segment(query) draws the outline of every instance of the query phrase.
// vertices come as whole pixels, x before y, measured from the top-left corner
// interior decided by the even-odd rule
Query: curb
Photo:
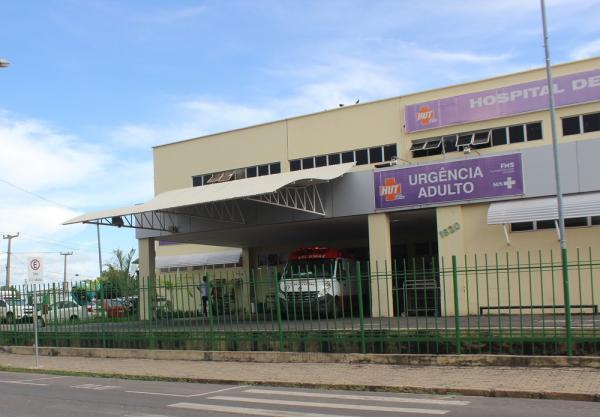
[[[418,366],[487,366],[510,367],[579,367],[600,369],[600,357],[582,356],[575,357],[557,356],[480,355],[428,355],[374,354],[353,354],[284,352],[244,351],[211,351],[175,350],[119,349],[48,347],[39,347],[40,356],[56,356],[133,359],[176,360],[230,362],[273,363],[324,363],[367,364]],[[34,349],[30,346],[5,346],[0,348],[0,352],[24,355],[34,355]]]
[[[19,372],[33,372],[42,374],[125,379],[153,381],[222,384],[260,386],[321,389],[356,391],[425,394],[474,396],[485,397],[554,400],[595,402],[600,402],[600,394],[593,394],[562,392],[529,391],[509,390],[462,388],[434,387],[403,386],[367,385],[343,384],[327,384],[272,381],[250,381],[230,379],[218,379],[160,376],[93,372],[70,371],[55,369],[23,368],[0,365],[0,371]]]

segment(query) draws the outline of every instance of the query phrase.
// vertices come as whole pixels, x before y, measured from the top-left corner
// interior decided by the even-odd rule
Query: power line
[[[3,179],[0,178],[0,182],[4,183],[20,191],[33,196],[37,198],[50,203],[70,210],[74,210],[74,209],[61,203],[54,201],[34,192],[28,190],[20,186]]]

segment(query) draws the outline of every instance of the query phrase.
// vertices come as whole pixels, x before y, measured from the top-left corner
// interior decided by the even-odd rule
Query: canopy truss
[[[316,184],[299,187],[291,187],[289,186],[281,188],[273,192],[252,197],[248,197],[247,200],[273,205],[324,216],[326,213],[320,193]]]

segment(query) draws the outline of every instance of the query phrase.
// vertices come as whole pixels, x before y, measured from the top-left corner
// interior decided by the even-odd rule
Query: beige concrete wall
[[[192,176],[279,161],[282,163],[282,170],[287,170],[286,151],[287,147],[286,130],[286,120],[267,124],[213,135],[154,148],[154,166],[155,194],[174,189],[192,187]]]
[[[288,122],[289,159],[320,155],[347,150],[359,149],[373,146],[398,143],[402,132],[402,123],[400,118],[401,108],[399,99],[391,99],[371,103],[348,106],[343,108],[291,119]]]
[[[451,258],[456,254],[460,271],[467,267],[472,271],[459,273],[460,314],[477,314],[480,306],[529,305],[564,304],[562,276],[559,268],[552,269],[538,266],[553,261],[557,266],[560,262],[560,249],[556,231],[551,229],[546,230],[508,233],[510,243],[507,243],[503,225],[487,225],[487,212],[489,203],[437,208],[438,231],[457,222],[461,228],[444,239],[440,237],[438,245],[440,258],[446,269],[441,275],[442,300],[446,300],[446,314],[454,314]],[[594,249],[590,257],[597,261],[600,257],[598,246],[600,242],[600,226],[566,229],[570,263],[582,259],[582,267],[571,267],[570,274],[571,304],[600,304],[600,281],[597,277],[600,270],[597,266],[591,272],[586,261],[590,259],[589,248]],[[534,313],[551,313],[552,309],[536,309]],[[476,265],[479,272],[472,270]],[[505,271],[508,264],[511,271]],[[529,263],[535,267],[529,268]]]

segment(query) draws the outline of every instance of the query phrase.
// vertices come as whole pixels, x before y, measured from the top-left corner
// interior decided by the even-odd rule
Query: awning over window
[[[492,203],[488,209],[487,224],[505,224],[558,219],[558,213],[557,200],[554,196],[549,198],[544,198],[524,199]],[[567,195],[563,197],[564,218],[573,218],[593,216],[600,216],[600,193],[586,193],[582,194]]]
[[[180,255],[156,256],[156,268],[169,268],[197,266],[205,266],[218,265],[235,264],[239,263],[242,253],[242,249],[232,249],[224,251],[196,253]]]
[[[182,214],[182,208],[220,203],[226,203],[241,199],[246,199],[319,214],[325,214],[317,191],[314,186],[319,183],[326,182],[342,176],[350,170],[356,163],[352,162],[343,164],[255,177],[169,191],[158,195],[148,202],[128,207],[100,211],[82,215],[71,219],[63,223],[65,225],[79,223],[94,223],[124,227],[142,228],[171,231],[165,225],[169,224],[169,220],[163,217],[170,214]]]

